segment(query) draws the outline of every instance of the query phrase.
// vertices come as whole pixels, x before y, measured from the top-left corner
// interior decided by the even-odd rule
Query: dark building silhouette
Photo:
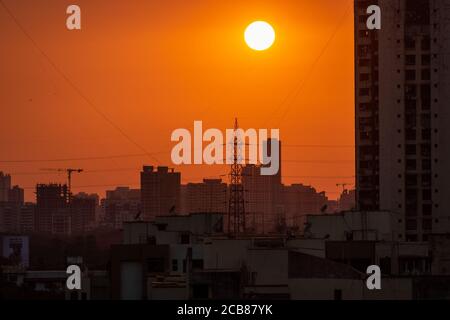
[[[188,183],[186,187],[187,189],[186,193],[187,211],[189,213],[227,213],[227,184],[220,179],[204,179],[202,183]]]
[[[35,229],[37,232],[53,234],[70,234],[70,229],[71,217],[68,202],[69,195],[67,185],[55,184],[38,184],[36,188],[36,206]]]
[[[8,201],[8,194],[11,187],[11,176],[0,171],[0,202],[4,201]]]
[[[121,229],[124,221],[131,221],[141,218],[141,189],[131,189],[127,187],[118,187],[114,190],[110,190],[106,191],[106,198],[104,203],[105,211],[105,222],[110,226],[116,229]]]
[[[306,215],[310,215],[319,214],[324,206],[328,204],[328,199],[325,194],[325,192],[318,192],[313,187],[300,184],[293,184],[289,186],[283,186],[283,204],[286,215],[287,225],[303,228]]]
[[[9,190],[8,193],[8,201],[16,203],[23,204],[24,202],[24,189],[23,189],[18,186],[15,186]]]
[[[281,165],[281,142],[279,142],[279,160],[280,160],[278,173],[274,175],[261,175],[261,168],[265,165],[247,165],[243,167],[242,178],[244,189],[245,204],[247,219],[247,226],[255,232],[272,232],[281,224],[285,224],[285,210],[283,204],[283,193],[281,177],[282,166]],[[271,150],[271,143],[272,139],[268,140],[268,152],[270,156]]]
[[[167,167],[157,167],[155,171],[153,166],[144,166],[141,175],[141,198],[143,219],[148,221],[153,220],[155,216],[162,215],[175,214],[180,212],[180,196],[181,174]]]
[[[71,234],[82,234],[87,232],[91,230],[95,227],[96,217],[96,211],[99,203],[99,199],[97,195],[78,194],[72,197],[70,205],[71,219]]]

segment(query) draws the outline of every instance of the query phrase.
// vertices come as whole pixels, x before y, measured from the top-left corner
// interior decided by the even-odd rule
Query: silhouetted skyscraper
[[[274,230],[280,220],[285,218],[285,212],[283,204],[283,200],[281,176],[281,142],[279,142],[280,162],[278,174],[272,175],[261,175],[261,165],[246,165],[243,169],[243,184],[245,195],[247,219],[248,219],[248,227],[257,232],[270,232]],[[268,150],[271,151],[271,144],[269,139]]]
[[[153,220],[155,216],[161,215],[176,214],[180,212],[180,194],[181,174],[167,167],[158,166],[156,171],[153,166],[144,166],[141,175],[141,202],[143,219],[148,221]]]

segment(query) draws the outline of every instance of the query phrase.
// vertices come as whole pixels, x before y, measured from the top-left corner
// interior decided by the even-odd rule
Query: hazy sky
[[[28,39],[0,5],[0,148],[0,171],[11,173],[14,183],[25,187],[27,200],[34,199],[33,186],[38,182],[65,182],[65,175],[40,171],[44,168],[81,167],[88,172],[74,176],[74,191],[98,192],[102,195],[114,185],[139,186],[139,168],[144,164],[158,164],[126,138],[94,109],[96,108],[135,142],[156,155],[161,164],[170,166],[171,132],[178,128],[192,129],[194,120],[202,120],[206,128],[232,129],[234,116],[238,117],[242,128],[279,128],[283,145],[283,183],[304,183],[328,192],[331,199],[341,190],[335,184],[343,182],[354,183],[354,145],[353,21],[352,0],[200,1],[88,0],[2,0],[33,40]],[[277,39],[270,51],[254,52],[245,45],[243,34],[246,26],[254,20],[266,20],[275,28]],[[203,176],[214,176],[226,173],[229,168],[221,166],[183,166],[176,169],[182,172],[183,181],[201,181]],[[66,30],[66,7],[77,3],[82,9],[82,31]],[[3,162],[9,160],[62,159],[76,159],[60,162]],[[92,104],[88,104],[69,83],[67,78]],[[75,160],[86,157],[104,157],[109,159]],[[51,62],[33,45],[34,41]],[[52,63],[62,72],[67,79],[56,71]],[[114,155],[123,155],[127,157],[108,158]]]

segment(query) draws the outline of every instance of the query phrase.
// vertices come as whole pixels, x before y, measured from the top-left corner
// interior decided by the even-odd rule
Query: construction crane
[[[69,203],[71,200],[71,187],[72,173],[79,173],[83,172],[83,169],[64,168],[65,169],[44,168],[46,169],[40,169],[44,171],[61,172],[65,172],[67,173],[68,181],[68,185]]]

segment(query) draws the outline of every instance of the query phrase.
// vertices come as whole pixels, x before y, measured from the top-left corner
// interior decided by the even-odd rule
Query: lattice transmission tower
[[[230,178],[230,187],[228,213],[228,233],[236,235],[246,232],[246,221],[244,191],[242,176],[243,168],[242,161],[241,146],[244,142],[239,139],[237,132],[239,127],[237,118],[236,117],[234,127],[233,148],[233,152],[232,156],[233,162],[231,165]]]

